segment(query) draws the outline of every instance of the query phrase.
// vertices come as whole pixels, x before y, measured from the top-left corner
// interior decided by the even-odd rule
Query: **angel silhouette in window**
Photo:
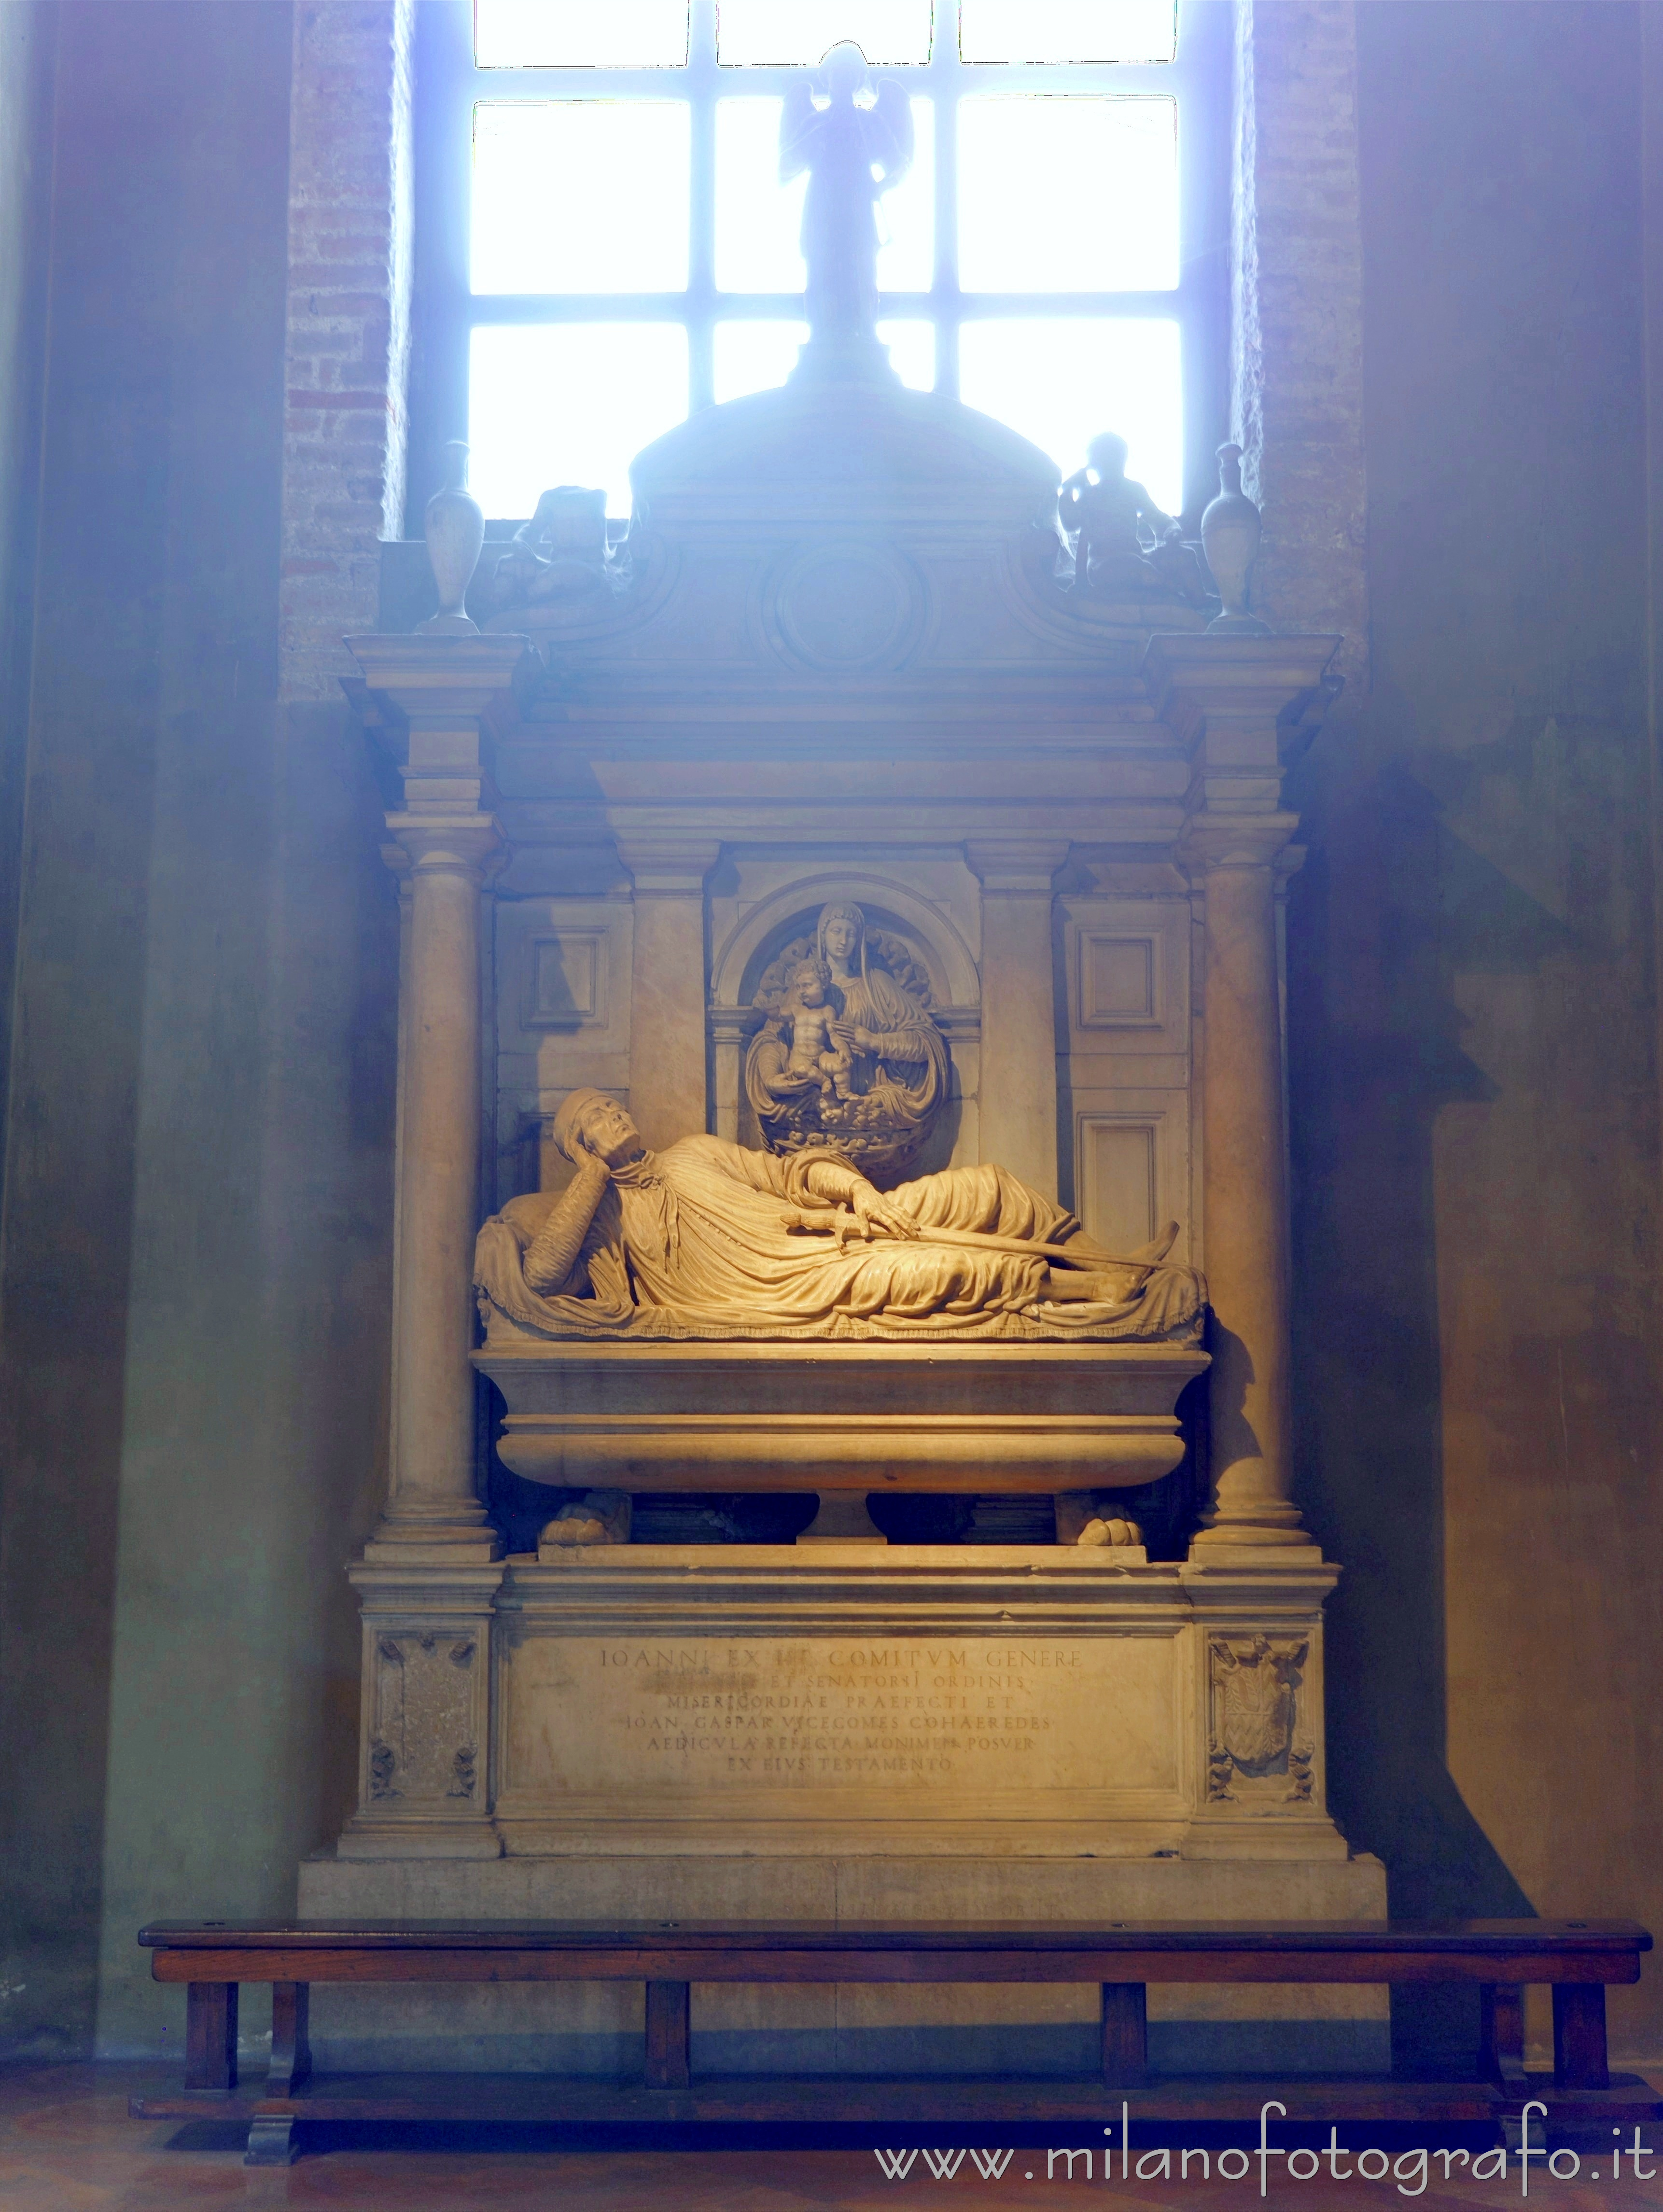
[[[914,140],[910,98],[895,80],[880,81],[869,106],[856,99],[871,83],[865,57],[859,46],[846,41],[828,50],[820,71],[828,104],[817,106],[809,82],[795,86],[784,102],[780,133],[780,182],[809,172],[800,240],[806,270],[805,302],[812,339],[840,345],[874,341],[877,302],[878,201],[906,176],[913,159]]]

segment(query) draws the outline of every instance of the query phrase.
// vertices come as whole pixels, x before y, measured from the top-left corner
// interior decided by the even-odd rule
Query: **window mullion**
[[[957,195],[958,97],[962,79],[959,47],[957,0],[938,0],[932,76],[936,110],[935,269],[932,304],[936,331],[936,391],[956,399],[960,390],[959,333],[962,309],[958,269]]]
[[[713,351],[715,221],[714,192],[714,112],[718,77],[716,57],[716,0],[691,0],[687,92],[690,105],[689,255],[689,286],[684,309],[689,349],[689,411],[695,412],[713,404]]]

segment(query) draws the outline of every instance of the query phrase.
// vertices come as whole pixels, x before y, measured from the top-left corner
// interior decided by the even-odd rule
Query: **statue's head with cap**
[[[598,1158],[614,1168],[641,1157],[646,1151],[640,1135],[627,1110],[610,1095],[592,1087],[580,1087],[568,1094],[556,1111],[551,1128],[555,1144],[562,1155],[574,1164],[580,1164],[587,1158]]]

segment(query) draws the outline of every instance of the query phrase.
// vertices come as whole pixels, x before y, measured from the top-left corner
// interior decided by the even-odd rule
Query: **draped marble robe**
[[[1068,1304],[1047,1303],[1049,1270],[1044,1256],[932,1243],[931,1229],[970,1231],[1039,1243],[1064,1243],[1080,1229],[1074,1217],[995,1164],[948,1170],[898,1187],[887,1198],[920,1225],[916,1241],[884,1236],[841,1245],[834,1236],[801,1233],[787,1224],[796,1209],[834,1216],[804,1180],[814,1154],[772,1157],[710,1135],[693,1135],[613,1173],[565,1284],[557,1295],[539,1295],[525,1280],[524,1256],[558,1200],[547,1192],[513,1200],[479,1232],[475,1278],[489,1341],[531,1336],[669,1340],[918,1338],[1121,1339],[1193,1342],[1198,1332],[1205,1290],[1190,1269],[1158,1265],[1123,1297]]]

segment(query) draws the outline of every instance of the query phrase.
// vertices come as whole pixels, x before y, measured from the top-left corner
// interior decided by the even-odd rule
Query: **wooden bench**
[[[918,2126],[1117,2119],[1133,2093],[1139,2119],[1255,2120],[1266,2097],[1285,2104],[1289,2122],[1416,2121],[1457,2125],[1515,2119],[1524,2099],[1544,2097],[1557,2124],[1659,2121],[1663,2103],[1644,2082],[1609,2075],[1604,1987],[1636,1982],[1651,1936],[1630,1922],[1508,1921],[1290,1923],[767,1924],[532,1923],[155,1923],[140,1931],[157,1980],[187,1985],[186,2065],[183,2094],[134,2099],[136,2115],[169,2118],[225,2113],[237,2098],[237,1998],[243,1982],[272,1985],[274,2029],[264,2094],[234,2104],[249,2119],[252,2163],[287,2163],[301,2124],[350,2120],[500,2123],[849,2121]],[[1101,2072],[1085,2081],[694,2078],[689,2063],[690,1986],[714,1983],[1089,1983],[1101,1987]],[[646,1984],[644,2078],[640,2084],[527,2076],[380,2075],[310,2079],[307,1999],[313,1984],[528,1983],[637,1979]],[[1401,1984],[1476,1983],[1483,2040],[1470,2078],[1448,2081],[1150,2076],[1145,1994],[1149,1983]],[[1530,1983],[1552,1985],[1555,2065],[1551,2078],[1524,2074],[1522,1988]]]

